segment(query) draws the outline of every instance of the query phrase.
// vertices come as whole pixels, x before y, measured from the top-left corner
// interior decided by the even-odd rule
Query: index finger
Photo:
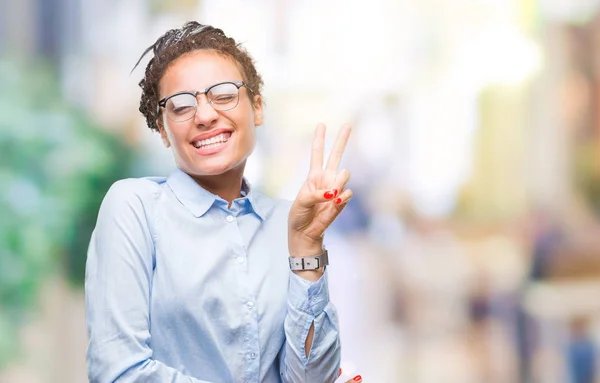
[[[323,164],[324,143],[325,135],[325,124],[319,123],[316,128],[313,141],[311,153],[310,168],[310,172],[318,170],[322,170]]]
[[[326,170],[337,171],[339,166],[347,143],[351,132],[351,126],[348,124],[344,124],[339,132],[335,143],[332,149],[326,166]]]

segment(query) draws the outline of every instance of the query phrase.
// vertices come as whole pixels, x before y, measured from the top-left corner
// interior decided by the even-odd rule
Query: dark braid
[[[164,34],[152,45],[146,49],[134,67],[137,67],[145,55],[152,51],[153,56],[147,64],[144,77],[139,84],[142,90],[139,110],[145,117],[149,128],[155,131],[159,131],[157,120],[159,116],[158,104],[159,98],[158,85],[169,64],[186,53],[196,50],[212,50],[224,56],[234,59],[240,69],[243,79],[256,95],[261,95],[263,82],[255,67],[254,61],[247,51],[232,38],[227,37],[222,30],[217,28],[192,21],[187,23],[180,29],[171,29]]]

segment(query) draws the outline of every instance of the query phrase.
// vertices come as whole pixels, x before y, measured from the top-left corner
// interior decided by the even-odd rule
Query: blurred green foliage
[[[87,247],[101,201],[109,187],[115,180],[128,176],[133,157],[132,151],[118,138],[101,129],[82,111],[68,104],[60,95],[60,86],[51,66],[39,61],[20,62],[0,60],[0,169],[0,293],[0,368],[16,355],[18,326],[26,321],[28,312],[32,310],[44,278],[51,273],[65,274],[76,287],[83,283]]]

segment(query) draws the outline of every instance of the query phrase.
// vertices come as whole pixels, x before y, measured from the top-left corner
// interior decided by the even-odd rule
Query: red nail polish
[[[333,190],[334,194],[333,197],[337,197],[339,193],[340,192],[336,189]]]
[[[330,191],[328,191],[324,193],[324,198],[326,199],[330,199],[334,198],[334,194]]]
[[[341,198],[337,198],[335,201],[335,203],[339,205],[340,204],[342,203],[342,199]]]
[[[354,377],[353,380],[354,381],[358,382],[362,380],[362,377],[359,375],[358,375]]]

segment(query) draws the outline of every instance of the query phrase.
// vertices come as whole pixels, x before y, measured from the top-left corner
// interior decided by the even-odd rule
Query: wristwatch
[[[291,271],[304,270],[315,270],[328,265],[328,254],[327,250],[323,250],[323,253],[316,256],[310,257],[295,257],[289,257],[289,263]]]

